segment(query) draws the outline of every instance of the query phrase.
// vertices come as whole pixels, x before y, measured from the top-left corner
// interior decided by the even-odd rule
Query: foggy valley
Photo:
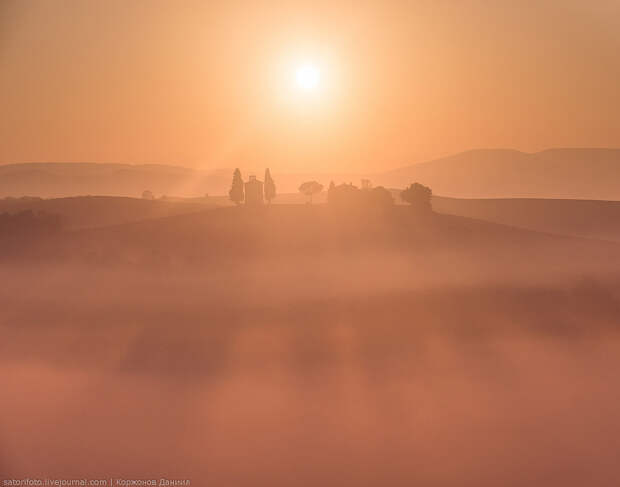
[[[619,487],[620,483],[620,108],[620,1],[616,0],[410,0],[406,1],[178,0],[0,0],[0,487]]]
[[[524,485],[545,478],[558,485],[612,485],[619,480],[615,464],[620,423],[615,412],[619,394],[611,385],[619,363],[620,247],[617,243],[540,233],[438,213],[420,214],[404,204],[376,213],[340,211],[325,204],[274,205],[259,208],[223,207],[140,221],[93,228],[64,228],[32,241],[26,232],[19,244],[3,239],[1,308],[2,312],[2,470],[11,478],[46,476],[58,478],[193,478],[198,485],[256,485],[256,478],[268,478],[273,485],[332,483],[344,485],[499,485]]]

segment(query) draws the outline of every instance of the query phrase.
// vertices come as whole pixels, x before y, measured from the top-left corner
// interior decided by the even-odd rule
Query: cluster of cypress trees
[[[244,195],[244,182],[239,168],[236,168],[233,174],[232,186],[229,192],[229,197],[235,204],[239,204],[243,202],[245,198]],[[276,197],[276,188],[275,183],[271,175],[269,168],[268,167],[265,171],[263,192],[264,191],[264,199],[269,203]]]

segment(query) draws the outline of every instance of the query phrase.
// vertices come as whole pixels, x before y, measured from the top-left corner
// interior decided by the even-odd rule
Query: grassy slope
[[[620,241],[620,202],[610,201],[543,199],[459,199],[439,197],[433,197],[433,206],[436,212],[486,220],[497,223],[539,231],[576,236]]]
[[[191,199],[179,201],[157,200],[148,200],[133,198],[105,196],[82,196],[77,197],[46,199],[34,198],[0,199],[0,213],[14,213],[26,210],[41,211],[61,215],[65,227],[70,229],[105,226],[200,211],[215,207],[215,203],[208,199]]]
[[[456,216],[434,214],[430,216],[415,215],[408,206],[398,206],[387,214],[336,214],[324,205],[275,205],[257,210],[232,207],[100,228],[87,229],[61,234],[48,241],[32,243],[31,252],[43,259],[70,260],[92,263],[144,266],[158,268],[177,264],[209,269],[249,263],[269,264],[292,272],[302,262],[313,268],[331,266],[336,273],[343,273],[349,265],[367,267],[369,278],[381,274],[387,281],[409,273],[463,279],[472,273],[500,276],[506,273],[526,275],[553,272],[610,271],[619,267],[620,250],[616,244],[582,239],[564,238]]]

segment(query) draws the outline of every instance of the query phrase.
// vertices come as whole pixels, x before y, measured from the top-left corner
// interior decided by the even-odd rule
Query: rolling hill
[[[102,196],[73,197],[45,199],[32,197],[0,199],[0,214],[5,213],[15,214],[23,211],[44,212],[60,216],[63,226],[68,229],[73,229],[106,226],[195,212],[215,207],[216,203],[212,199],[204,198],[188,199],[180,201],[172,200],[152,200],[124,197]]]
[[[433,201],[433,209],[440,213],[463,216],[537,231],[583,237],[620,241],[620,202],[614,201],[546,199],[459,199],[434,196]]]
[[[230,207],[104,227],[62,232],[47,239],[24,242],[23,256],[41,261],[112,265],[156,268],[180,265],[212,272],[234,267],[257,264],[265,268],[252,279],[260,280],[261,273],[286,271],[303,279],[303,268],[333,270],[343,280],[348,273],[360,274],[369,280],[382,279],[388,286],[403,279],[446,279],[459,281],[473,276],[490,275],[500,279],[511,273],[529,277],[536,274],[574,273],[582,270],[604,272],[620,268],[620,246],[614,243],[556,236],[468,218],[442,214],[418,215],[406,206],[397,206],[385,214],[346,214],[335,212],[325,205],[275,205],[259,209]]]

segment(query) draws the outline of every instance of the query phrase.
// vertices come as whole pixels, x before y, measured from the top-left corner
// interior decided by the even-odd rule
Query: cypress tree
[[[271,203],[271,200],[276,197],[276,187],[274,182],[271,176],[269,168],[265,169],[264,184],[264,196],[268,203]]]
[[[231,201],[238,205],[244,201],[244,185],[240,170],[236,168],[233,174],[232,184],[231,188],[229,192],[229,197]]]

